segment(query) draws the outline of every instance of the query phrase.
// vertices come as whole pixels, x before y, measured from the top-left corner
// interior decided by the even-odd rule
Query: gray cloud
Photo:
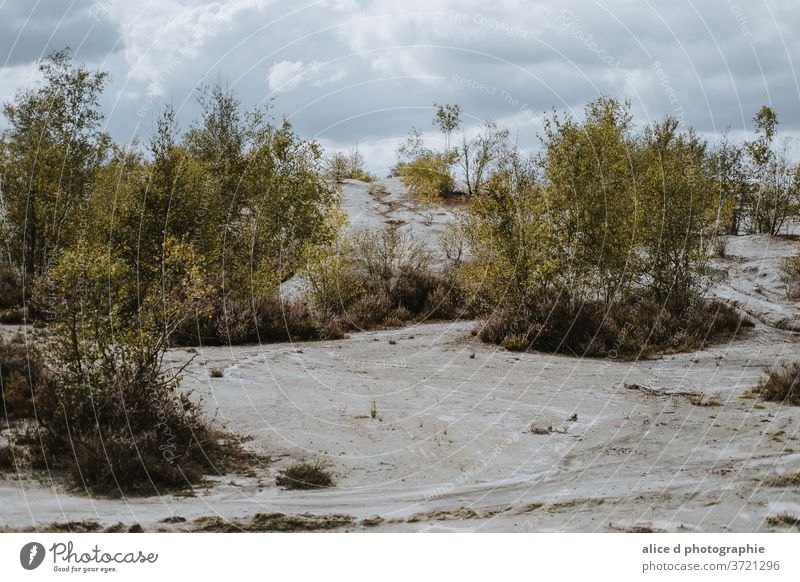
[[[120,32],[116,24],[109,19],[105,7],[110,0],[74,0],[70,2],[55,0],[42,0],[35,2],[17,1],[5,1],[2,5],[2,17],[0,27],[0,62],[6,66],[13,66],[35,62],[48,52],[69,46],[74,50],[77,58],[87,60],[104,59],[110,52],[121,49]]]
[[[99,22],[87,19],[92,5],[76,3],[59,25],[63,10],[49,3],[32,25],[25,25],[17,47],[9,48],[28,12],[27,3],[19,0],[7,4],[12,17],[3,20],[2,47],[16,64],[36,59],[45,44],[83,46],[82,57],[109,66],[115,82],[107,98],[110,131],[126,140],[136,132],[146,138],[154,114],[168,101],[180,107],[184,127],[197,112],[190,94],[198,82],[224,80],[236,89],[246,106],[273,101],[275,113],[290,117],[303,135],[315,135],[331,147],[348,147],[358,140],[374,167],[388,166],[393,146],[413,125],[430,132],[433,101],[461,103],[467,120],[499,119],[509,124],[523,147],[535,147],[542,113],[552,108],[579,112],[586,101],[602,94],[630,98],[640,123],[674,114],[710,137],[729,126],[744,133],[759,106],[769,102],[777,109],[783,130],[800,133],[800,96],[793,63],[800,51],[800,33],[790,1],[766,0],[758,6],[738,0],[689,1],[647,4],[631,0],[532,2],[521,0],[408,0],[401,5],[389,0],[327,0],[312,5],[261,0],[236,0],[222,4],[184,0],[163,0],[135,8],[109,0]],[[108,56],[120,35],[125,50]]]

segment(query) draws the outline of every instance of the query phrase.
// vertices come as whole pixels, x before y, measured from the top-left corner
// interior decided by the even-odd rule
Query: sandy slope
[[[342,341],[204,349],[189,367],[184,387],[204,396],[206,409],[230,429],[254,439],[247,445],[272,456],[274,461],[256,477],[224,476],[189,495],[123,500],[93,499],[29,477],[19,481],[0,477],[0,526],[6,529],[43,528],[54,522],[83,521],[82,528],[138,524],[149,530],[265,530],[338,529],[381,531],[751,531],[771,529],[763,520],[782,511],[800,513],[800,490],[763,486],[762,478],[800,469],[800,409],[741,398],[769,364],[798,357],[798,337],[785,322],[797,321],[798,306],[785,300],[775,266],[794,246],[778,239],[734,237],[728,245],[730,257],[716,263],[720,278],[714,293],[736,301],[761,321],[744,338],[700,352],[635,363],[602,361],[540,354],[514,354],[481,343],[469,334],[475,323],[424,324],[401,330],[357,333]],[[328,491],[285,492],[273,485],[276,472],[299,459],[328,461],[338,484]],[[367,205],[368,187],[353,183],[344,202],[355,224],[379,225],[387,195]],[[390,216],[433,236],[444,221],[426,226],[399,195]],[[695,394],[718,399],[719,406],[695,406],[689,400]],[[223,367],[224,378],[210,379],[208,369]],[[174,351],[176,364],[192,357],[186,351]],[[374,401],[378,418],[369,414]]]
[[[439,238],[459,207],[459,203],[450,203],[441,207],[420,204],[413,196],[409,195],[399,178],[388,178],[368,184],[355,180],[346,180],[342,185],[342,207],[347,214],[352,228],[357,229],[363,228],[378,229],[391,225],[413,234],[414,237],[425,242],[434,255],[434,263],[445,261],[440,249]]]
[[[721,279],[713,291],[716,295],[730,300],[752,316],[769,325],[792,331],[800,331],[800,304],[788,300],[786,283],[783,279],[782,264],[787,256],[800,250],[797,242],[783,238],[771,237],[767,235],[744,236],[728,237],[726,257],[714,262]]]

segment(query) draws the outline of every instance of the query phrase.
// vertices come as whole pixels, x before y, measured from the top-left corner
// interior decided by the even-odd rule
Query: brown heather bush
[[[34,415],[33,403],[36,392],[51,380],[49,373],[44,364],[40,351],[32,344],[25,341],[23,337],[19,336],[10,341],[0,338],[0,393],[2,397],[0,401],[0,418],[9,420],[30,417]]]
[[[793,256],[786,259],[783,266],[787,287],[788,295],[791,300],[800,300],[800,254]]]
[[[464,316],[469,317],[475,314],[475,308],[469,304],[463,290],[454,280],[451,284],[446,278],[442,278],[434,289],[427,297],[422,312],[425,319],[440,320],[451,320]]]
[[[800,405],[800,362],[795,362],[790,364],[783,364],[779,367],[771,370],[767,369],[767,377],[761,380],[753,391],[766,401],[777,402],[788,405]]]
[[[319,338],[320,327],[314,315],[306,303],[298,300],[283,300],[275,294],[274,296],[253,299],[248,301],[228,300],[218,304],[214,312],[214,339],[231,344],[285,341],[299,341]]]
[[[164,371],[163,352],[153,351],[154,344],[145,336],[140,341],[130,340],[114,348],[113,360],[95,366],[87,365],[81,373],[60,368],[50,380],[38,387],[35,400],[38,424],[36,444],[41,448],[33,462],[41,468],[66,471],[79,489],[107,495],[158,494],[166,490],[183,489],[201,481],[203,476],[240,470],[260,461],[258,457],[245,451],[234,437],[213,427],[202,413],[201,405],[179,390],[180,376]]]
[[[5,265],[0,264],[0,311],[19,307],[24,303],[22,282],[20,278],[13,269]]]
[[[0,309],[0,324],[13,325],[24,324],[26,316],[26,311],[24,307],[11,307],[13,308]]]
[[[325,464],[321,462],[314,463],[299,463],[279,472],[276,478],[276,484],[287,489],[313,489],[330,487],[334,485],[332,474],[327,469]]]
[[[12,445],[0,445],[0,473],[8,471],[9,472],[15,471],[19,465],[23,454],[23,451],[19,448]]]
[[[324,313],[326,318],[339,317],[337,324],[343,324],[347,330],[400,326],[407,322],[434,319],[451,319],[455,317],[474,315],[466,306],[465,296],[455,274],[435,272],[431,266],[431,253],[422,242],[415,239],[411,233],[390,226],[381,231],[360,231],[351,236],[338,240],[331,251],[315,256],[303,273],[310,302],[318,313]]]
[[[483,341],[500,345],[512,351],[534,350],[591,357],[635,358],[657,353],[683,352],[698,349],[709,343],[733,337],[742,327],[753,326],[752,322],[741,316],[731,307],[716,300],[695,306],[679,317],[651,299],[640,297],[608,306],[602,301],[576,302],[567,297],[540,294],[526,296],[517,309],[501,309],[489,317],[480,330],[479,336]]]
[[[784,512],[777,515],[767,517],[765,521],[767,525],[775,527],[795,527],[800,528],[800,517],[786,512]]]
[[[90,396],[82,390],[53,386],[38,396],[37,401],[43,450],[49,469],[67,470],[77,486],[91,492],[111,495],[142,494],[157,494],[166,490],[187,488],[199,482],[204,475],[224,473],[241,467],[248,456],[233,438],[212,427],[204,417],[199,406],[183,394],[176,393],[163,377],[155,376],[148,379],[140,376],[141,370],[127,370],[115,379],[114,385],[95,385]]]
[[[382,289],[378,289],[371,293],[365,293],[356,299],[352,304],[345,306],[343,315],[353,328],[357,328],[366,329],[380,324],[386,320],[392,310],[393,303],[391,297]]]
[[[175,345],[187,346],[206,345],[235,345],[276,342],[338,339],[344,336],[344,326],[339,314],[312,308],[307,301],[300,299],[282,298],[276,294],[268,297],[241,299],[231,297],[213,300],[204,315],[189,314],[180,328],[176,331],[173,341]]]

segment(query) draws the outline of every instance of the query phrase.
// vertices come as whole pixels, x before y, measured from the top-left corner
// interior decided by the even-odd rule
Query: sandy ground
[[[787,256],[797,253],[800,247],[796,241],[764,235],[728,237],[726,257],[715,262],[721,281],[713,290],[714,295],[728,299],[753,317],[771,326],[792,331],[800,331],[800,310],[797,303],[793,303],[787,300],[787,286],[782,269],[782,264]]]
[[[50,527],[52,523],[83,522],[73,527],[183,531],[342,530],[367,531],[769,531],[765,518],[784,512],[800,514],[800,489],[768,487],[763,478],[800,470],[800,410],[742,397],[762,376],[764,366],[798,358],[800,337],[790,331],[798,319],[798,305],[786,300],[775,267],[794,247],[787,241],[757,237],[732,237],[727,258],[714,262],[719,279],[713,293],[736,302],[759,319],[756,327],[735,341],[699,352],[634,363],[591,360],[543,354],[518,354],[480,343],[471,335],[475,322],[424,324],[400,330],[358,333],[341,341],[202,349],[187,370],[184,387],[204,399],[205,409],[230,430],[253,438],[246,445],[271,456],[273,461],[255,477],[219,476],[190,494],[124,499],[99,499],[66,490],[39,477],[0,477],[0,526],[7,530]],[[277,471],[299,460],[326,461],[336,476],[336,488],[307,492],[284,491],[273,483]],[[382,202],[353,221],[378,221]],[[711,407],[691,403],[693,395],[716,399]],[[192,357],[187,351],[173,351],[176,364]],[[224,368],[224,378],[209,378],[209,369]],[[436,230],[416,222],[411,209],[407,223]]]

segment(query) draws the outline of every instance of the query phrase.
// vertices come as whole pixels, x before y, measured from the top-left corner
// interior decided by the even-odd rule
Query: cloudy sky
[[[761,103],[774,106],[786,134],[800,134],[800,86],[795,68],[800,65],[800,24],[796,4],[787,0],[569,0],[530,2],[523,0],[324,0],[316,2],[253,0],[210,2],[199,0],[0,0],[0,100],[10,100],[17,89],[36,80],[36,61],[50,50],[71,46],[78,60],[111,73],[113,80],[104,98],[108,129],[121,142],[150,137],[156,115],[167,102],[177,107],[184,128],[197,113],[193,92],[199,84],[222,81],[236,90],[246,107],[271,102],[275,113],[290,118],[303,135],[317,137],[327,148],[344,149],[357,143],[374,171],[382,173],[393,163],[394,148],[413,125],[435,137],[431,123],[433,102],[460,104],[469,127],[489,118],[508,126],[522,148],[535,148],[543,114],[552,109],[579,112],[586,101],[602,94],[631,99],[639,124],[673,114],[712,139],[728,127],[740,139],[751,129],[750,120]]]

